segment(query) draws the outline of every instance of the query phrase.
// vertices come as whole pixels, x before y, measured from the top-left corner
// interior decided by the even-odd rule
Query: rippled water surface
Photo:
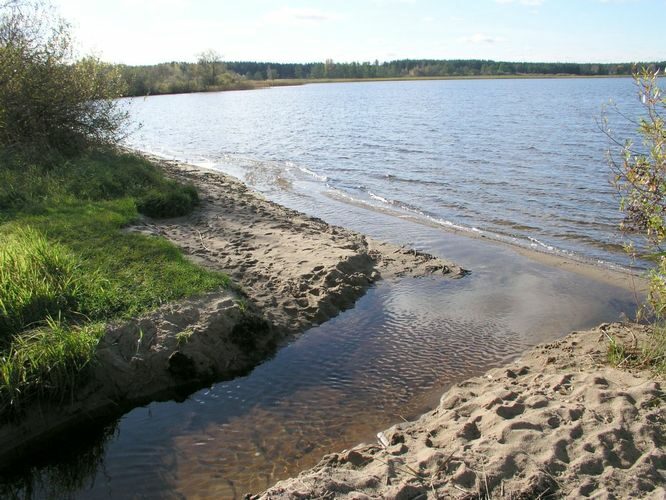
[[[529,244],[555,246],[553,252],[571,251],[585,257],[620,264],[625,263],[615,249],[617,215],[602,154],[606,146],[594,123],[602,102],[610,97],[629,103],[630,80],[471,81],[317,85],[252,92],[157,97],[133,101],[133,112],[145,125],[132,141],[143,149],[193,161],[237,175],[281,203],[381,239],[422,249],[453,260],[473,272],[461,280],[409,279],[378,283],[352,309],[305,333],[246,376],[199,391],[182,402],[155,403],[131,411],[95,438],[70,440],[44,462],[20,471],[26,483],[14,482],[11,487],[36,497],[115,498],[239,498],[315,464],[323,454],[373,440],[379,430],[433,408],[442,392],[453,383],[513,359],[529,346],[632,313],[636,305],[629,289],[544,264],[490,238],[472,238],[445,230],[448,223]]]
[[[195,161],[233,173],[263,190],[290,189],[305,194],[319,193],[410,214],[447,226],[454,226],[549,250],[572,252],[591,259],[627,265],[616,228],[620,218],[606,160],[609,141],[601,131],[602,106],[612,101],[630,118],[639,113],[635,90],[629,78],[593,79],[429,81],[331,84],[269,89],[264,91],[166,96],[132,100],[132,115],[145,126],[130,141],[133,145],[165,155]],[[623,141],[635,126],[611,111],[609,115],[613,131]]]

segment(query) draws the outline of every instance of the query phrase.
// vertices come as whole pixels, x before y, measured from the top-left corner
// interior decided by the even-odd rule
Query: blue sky
[[[326,1],[266,0],[53,0],[63,16],[72,22],[82,51],[95,53],[107,61],[131,64],[149,64],[168,61],[193,61],[202,50],[214,49],[226,60],[255,60],[280,62],[343,61],[380,61],[404,58],[476,58],[518,61],[625,62],[666,59],[666,0],[330,0]]]

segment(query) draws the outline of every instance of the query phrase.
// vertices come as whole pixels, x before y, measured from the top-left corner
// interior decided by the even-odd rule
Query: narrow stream
[[[585,328],[632,313],[635,307],[631,290],[620,288],[526,258],[510,247],[450,233],[361,208],[348,207],[344,212],[332,205],[318,212],[337,223],[357,221],[355,229],[364,229],[373,236],[405,243],[449,257],[473,272],[460,281],[431,278],[379,282],[353,308],[322,325],[309,330],[247,376],[217,384],[194,394],[182,402],[155,403],[131,411],[87,443],[65,443],[63,447],[83,446],[69,457],[61,450],[30,471],[22,470],[24,486],[16,480],[11,487],[35,498],[239,498],[248,492],[257,492],[318,462],[324,454],[374,440],[377,432],[404,419],[410,419],[435,406],[443,391],[454,383],[516,358],[531,345],[560,337],[571,330]]]

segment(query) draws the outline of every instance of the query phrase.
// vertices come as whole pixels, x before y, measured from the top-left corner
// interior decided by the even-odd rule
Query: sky
[[[666,0],[330,0],[324,1],[266,0],[52,0],[62,15],[71,22],[82,53],[92,53],[109,62],[137,65],[174,61],[195,61],[199,53],[211,48],[228,61],[319,62],[329,59],[340,62],[404,59],[488,59],[512,61],[569,62],[628,62],[666,60]]]

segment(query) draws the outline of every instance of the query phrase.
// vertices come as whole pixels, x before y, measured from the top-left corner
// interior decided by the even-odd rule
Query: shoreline
[[[446,233],[457,235],[475,241],[483,241],[484,243],[510,249],[518,254],[531,260],[552,267],[566,270],[607,284],[626,289],[638,295],[645,294],[647,290],[648,284],[640,269],[632,269],[604,262],[599,262],[579,256],[547,251],[512,242],[504,238],[489,236],[483,233],[441,224],[421,218],[409,215],[403,215],[389,209],[356,201],[345,199],[344,202],[354,206],[410,221],[417,224],[438,229]],[[337,196],[331,199],[338,200]]]
[[[644,325],[602,324],[593,330],[572,333],[560,340],[537,346],[512,363],[459,383],[443,394],[437,407],[414,421],[401,423],[378,433],[376,444],[360,444],[350,449],[324,456],[318,464],[294,477],[279,482],[262,493],[244,497],[251,500],[275,500],[293,498],[336,498],[351,499],[412,498],[432,499],[441,498],[577,498],[590,496],[608,498],[661,498],[665,496],[666,456],[663,437],[666,426],[665,394],[659,382],[647,370],[615,368],[607,364],[607,342],[610,337],[636,346],[645,341],[650,331]]]
[[[508,75],[462,75],[440,76],[399,77],[358,78],[286,79],[264,80],[248,80],[239,85],[232,86],[228,88],[219,88],[188,92],[171,92],[147,94],[128,95],[121,97],[126,99],[170,95],[225,92],[264,90],[274,88],[308,85],[313,84],[342,83],[367,83],[413,81],[451,81],[474,80],[495,80],[552,79],[585,79],[632,78],[632,74],[622,75],[587,75],[565,74],[510,74]]]
[[[356,207],[405,220],[424,226],[438,229],[446,233],[512,250],[519,255],[532,261],[556,268],[561,269],[610,285],[628,290],[638,297],[647,293],[648,282],[642,270],[638,268],[630,268],[608,262],[595,260],[581,255],[565,253],[561,251],[548,251],[535,247],[531,247],[518,243],[513,243],[507,239],[500,237],[495,237],[469,230],[441,224],[407,214],[400,214],[392,210],[379,206],[369,205],[360,201],[346,199],[342,202]],[[143,151],[129,147],[122,148],[132,154],[137,154],[157,163],[182,165],[190,169],[222,176],[263,198],[261,193],[248,186],[240,179],[215,167],[191,164],[184,160],[176,159],[167,155],[163,156],[157,153]],[[337,196],[331,196],[331,200],[340,201]]]
[[[174,219],[155,220],[144,217],[125,230],[165,237],[178,246],[195,262],[229,274],[236,284],[234,288],[164,305],[157,310],[128,321],[108,324],[96,350],[95,362],[86,381],[65,404],[34,403],[21,418],[0,427],[0,469],[17,463],[30,454],[41,455],[47,452],[49,439],[77,430],[80,426],[118,417],[132,408],[152,401],[179,398],[209,384],[247,373],[274,353],[280,344],[308,328],[321,323],[352,306],[375,281],[403,276],[438,276],[444,278],[461,278],[468,272],[451,263],[428,254],[369,239],[358,233],[334,226],[269,201],[232,178],[220,173],[211,173],[199,168],[151,158],[168,176],[195,184],[200,191],[201,204],[191,215]]]
[[[195,213],[188,217],[161,221],[144,219],[129,229],[145,234],[162,236],[178,246],[195,262],[227,273],[272,324],[291,334],[321,323],[350,307],[376,280],[403,277],[442,276],[460,279],[470,272],[444,259],[406,247],[374,240],[360,233],[337,226],[270,201],[235,178],[221,172],[141,153],[145,157],[154,162],[171,178],[183,183],[193,183],[200,192],[202,203]]]

